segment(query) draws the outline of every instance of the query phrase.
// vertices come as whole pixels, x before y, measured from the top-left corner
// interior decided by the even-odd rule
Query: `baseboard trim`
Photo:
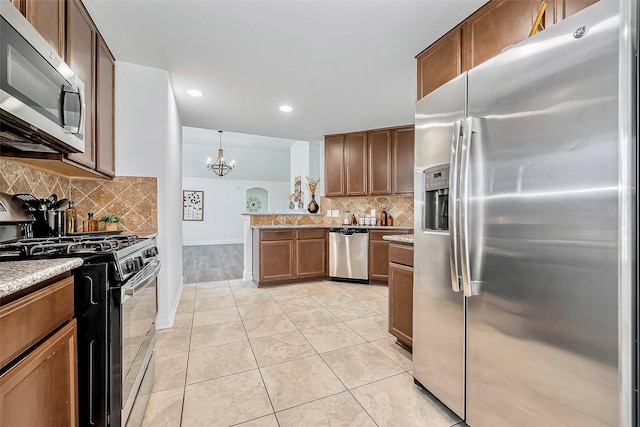
[[[184,280],[182,275],[179,289],[170,314],[168,319],[159,319],[161,318],[156,319],[156,329],[166,329],[172,327],[175,319],[175,317],[183,289],[184,289]]]

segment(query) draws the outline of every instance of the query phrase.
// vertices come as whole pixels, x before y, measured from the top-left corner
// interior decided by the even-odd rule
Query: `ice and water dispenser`
[[[426,169],[423,173],[424,187],[423,230],[427,231],[431,230],[444,231],[448,230],[449,192],[449,165],[447,164]]]

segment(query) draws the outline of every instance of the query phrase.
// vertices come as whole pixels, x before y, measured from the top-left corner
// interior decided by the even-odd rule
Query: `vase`
[[[106,222],[105,225],[105,231],[117,231],[118,227],[118,224],[116,223],[112,223]]]
[[[312,198],[308,206],[308,211],[311,213],[317,213],[319,209],[319,205],[318,204],[315,200],[315,195],[312,194]]]

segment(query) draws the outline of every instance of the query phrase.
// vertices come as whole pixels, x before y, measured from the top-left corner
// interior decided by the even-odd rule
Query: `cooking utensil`
[[[48,209],[52,209],[53,205],[57,202],[58,199],[56,194],[51,194],[47,199],[47,204],[46,202],[47,208]]]
[[[69,199],[65,198],[58,200],[52,207],[51,209],[54,210],[58,210],[62,208],[69,203]]]

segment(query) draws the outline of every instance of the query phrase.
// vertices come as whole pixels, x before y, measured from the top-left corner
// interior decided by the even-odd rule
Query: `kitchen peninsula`
[[[329,274],[329,228],[342,226],[335,224],[304,224],[296,225],[277,224],[250,226],[251,267],[252,278],[258,285],[283,283],[298,279],[308,279],[327,278]],[[388,242],[382,239],[382,235],[401,234],[412,233],[413,227],[403,226],[394,227],[382,226],[348,226],[349,228],[366,229],[370,236],[368,251],[368,264],[369,277],[373,280],[386,281],[386,277],[388,250]],[[375,275],[377,264],[382,264],[385,270],[382,275]]]

